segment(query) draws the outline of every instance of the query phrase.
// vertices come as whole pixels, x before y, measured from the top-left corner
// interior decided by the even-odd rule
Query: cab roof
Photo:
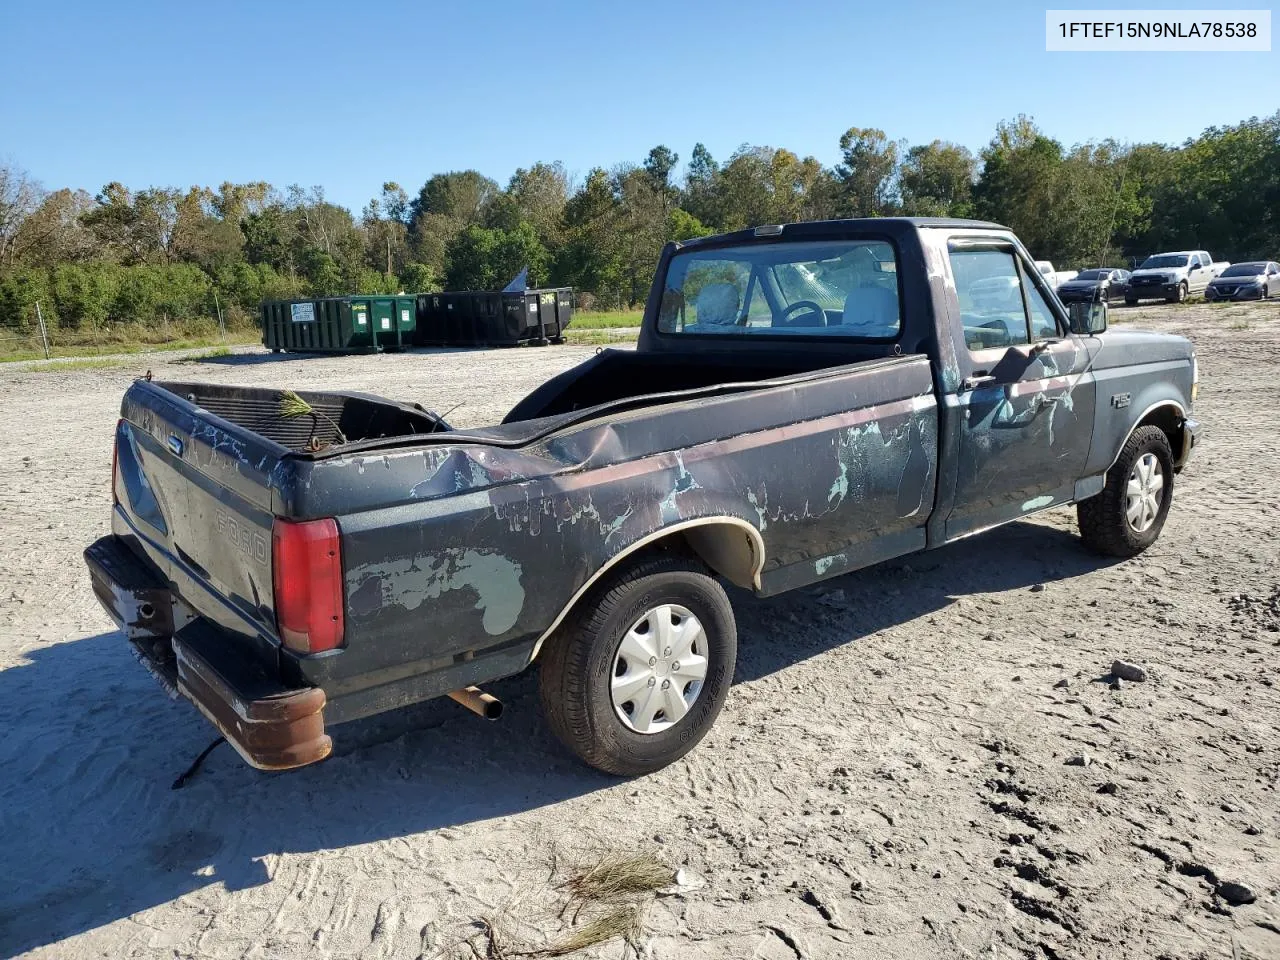
[[[1011,232],[1009,227],[992,222],[968,219],[933,217],[875,217],[812,221],[804,221],[785,224],[763,224],[737,231],[678,242],[677,247],[683,249],[776,239],[789,237],[811,239],[829,236],[848,230],[879,230],[898,234],[907,229],[975,229]]]

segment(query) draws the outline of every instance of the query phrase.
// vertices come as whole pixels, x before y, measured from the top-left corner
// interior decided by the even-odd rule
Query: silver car
[[[1273,296],[1280,296],[1280,265],[1273,261],[1254,261],[1233,264],[1207,285],[1204,298],[1209,301],[1235,301],[1267,299]]]

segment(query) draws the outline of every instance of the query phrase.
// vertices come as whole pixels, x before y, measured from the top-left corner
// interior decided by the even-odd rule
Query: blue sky
[[[946,138],[977,149],[990,139],[997,121],[1027,112],[1046,132],[1067,144],[1101,138],[1179,142],[1202,129],[1280,110],[1280,53],[1145,54],[1047,53],[1044,49],[1044,5],[1021,3],[957,4],[687,0],[450,3],[344,2],[198,4],[47,0],[5,4],[5,60],[0,70],[0,155],[19,164],[48,187],[75,186],[95,192],[110,179],[135,187],[258,180],[326,186],[329,198],[357,209],[388,179],[413,192],[433,172],[474,167],[503,183],[517,167],[558,159],[581,178],[592,166],[641,161],[651,146],[664,142],[686,160],[699,140],[721,161],[742,143],[782,146],[833,164],[840,134],[850,126],[875,127],[912,142]],[[1163,8],[1204,6],[1164,1]]]

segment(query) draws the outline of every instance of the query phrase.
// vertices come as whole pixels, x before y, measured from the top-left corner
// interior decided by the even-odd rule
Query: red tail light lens
[[[285,645],[300,653],[312,654],[341,647],[344,631],[342,567],[338,529],[334,519],[297,522],[276,519],[273,528],[273,578],[275,611],[280,638]]]

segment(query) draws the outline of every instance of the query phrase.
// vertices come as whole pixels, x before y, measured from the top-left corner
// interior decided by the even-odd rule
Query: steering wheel
[[[776,326],[826,326],[826,314],[822,307],[812,300],[800,300],[791,304],[784,309]],[[819,322],[804,324],[788,321],[788,316],[802,309],[807,309],[817,317]]]

